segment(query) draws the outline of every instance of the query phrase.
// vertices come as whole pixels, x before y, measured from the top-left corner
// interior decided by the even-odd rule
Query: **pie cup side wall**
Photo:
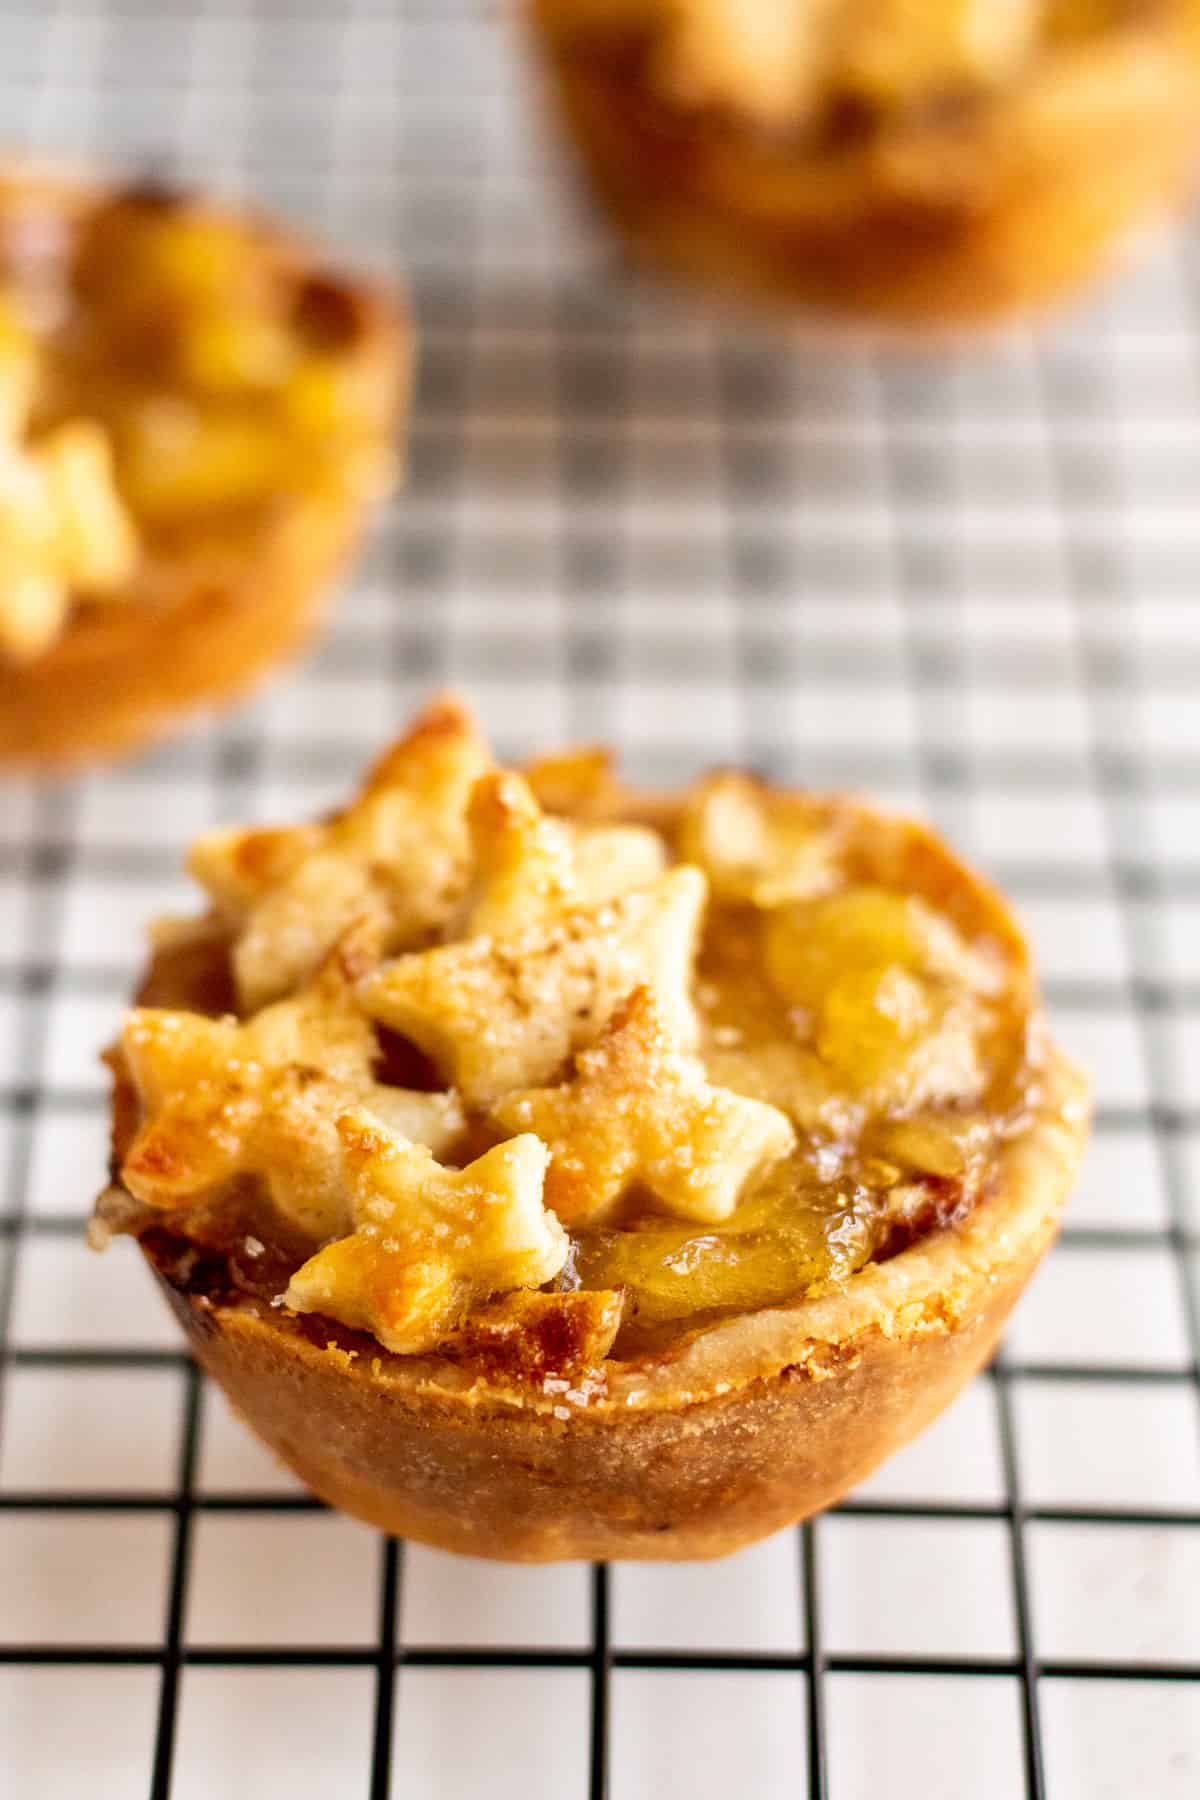
[[[760,146],[747,130],[732,159],[710,149],[683,158],[605,75],[603,66],[554,33],[557,0],[542,0],[531,9],[551,92],[573,142],[584,180],[637,259],[768,306],[795,305],[876,317],[902,327],[981,322],[1014,309],[1047,303],[1089,277],[1118,251],[1133,230],[1178,202],[1196,169],[1200,138],[1200,7],[1182,0],[1175,28],[1146,26],[1095,52],[1083,72],[1089,91],[1068,110],[1050,82],[1029,101],[1002,101],[987,149],[988,190],[957,205],[915,191],[899,199],[873,181],[864,155],[851,159],[845,201],[807,205],[802,161],[788,176],[797,205],[778,200],[760,212],[746,195],[748,182],[778,195],[788,159]],[[962,161],[961,128],[946,130],[942,161],[951,168]],[[1063,85],[1078,72],[1069,58]]]
[[[155,1270],[199,1360],[262,1439],[321,1497],[387,1531],[453,1551],[528,1562],[578,1558],[686,1559],[723,1555],[831,1504],[936,1416],[986,1360],[1009,1313],[1055,1233],[1086,1129],[1083,1082],[1064,1059],[1053,1058],[1043,1114],[1003,1156],[994,1188],[963,1227],[946,1231],[851,1279],[840,1293],[712,1329],[646,1382],[625,1366],[601,1401],[556,1419],[551,1397],[506,1394],[483,1382],[455,1385],[414,1364],[317,1345],[275,1315],[195,1301]]]
[[[814,1373],[799,1364],[726,1397],[688,1408],[592,1422],[496,1411],[385,1391],[318,1352],[300,1355],[245,1315],[226,1310],[206,1315],[159,1277],[203,1367],[220,1385],[246,1422],[321,1499],[389,1533],[460,1553],[527,1563],[574,1559],[699,1559],[725,1555],[833,1503],[938,1414],[986,1359],[1037,1258],[998,1288],[989,1305],[954,1331],[896,1340],[874,1333]]]

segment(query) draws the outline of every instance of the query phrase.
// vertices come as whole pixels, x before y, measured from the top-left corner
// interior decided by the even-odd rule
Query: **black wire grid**
[[[1,1794],[78,1792],[81,1769],[104,1795],[205,1793],[187,1724],[200,1672],[226,1672],[201,1720],[252,1740],[235,1698],[247,1671],[348,1671],[332,1793],[507,1794],[501,1755],[463,1753],[473,1702],[415,1763],[405,1731],[430,1700],[422,1673],[537,1675],[536,1694],[564,1716],[519,1770],[521,1795],[728,1792],[710,1710],[742,1720],[745,1788],[818,1800],[970,1791],[1062,1800],[1122,1791],[1121,1754],[1155,1800],[1193,1792],[1200,1755],[1200,1208],[1188,1180],[1200,1167],[1200,625],[1196,621],[1200,246],[1186,235],[1157,244],[1139,271],[1037,340],[1018,332],[932,357],[725,322],[626,282],[605,266],[563,207],[529,123],[513,46],[459,3],[160,6],[21,2],[0,18],[0,118],[10,141],[237,184],[315,221],[349,251],[410,272],[424,346],[406,497],[392,508],[324,649],[259,703],[127,768],[70,783],[0,787],[0,1140],[7,1435],[0,1443],[0,1688]],[[283,1520],[322,1514],[315,1500],[276,1479],[205,1479],[215,1399],[139,1297],[133,1261],[86,1262],[77,1240],[99,1169],[106,1100],[93,1060],[130,986],[141,919],[177,901],[181,845],[206,821],[309,812],[336,794],[427,689],[450,680],[467,686],[507,752],[597,735],[624,745],[634,774],[660,780],[733,758],[811,783],[863,786],[930,811],[1006,883],[1042,937],[1049,998],[1063,1033],[1097,1068],[1096,1148],[1073,1219],[1001,1357],[967,1399],[980,1430],[952,1461],[875,1483],[771,1551],[795,1630],[756,1639],[752,1572],[590,1570],[577,1634],[523,1633],[451,1644],[406,1628],[415,1567],[434,1617],[462,1570],[391,1540],[352,1561],[374,1593],[374,1626],[353,1641],[214,1636],[197,1614],[198,1533],[272,1523],[253,1553],[271,1561]],[[1004,1629],[906,1618],[893,1581],[905,1547],[968,1572],[939,1602],[948,1617],[999,1607]],[[73,1736],[70,1717],[99,1671],[145,1671],[121,1741]],[[71,1610],[33,1600],[63,1556],[83,1587],[109,1565],[113,1630],[75,1641]],[[960,1769],[944,1733],[970,1693],[1001,1723]],[[44,1671],[69,1671],[71,1705],[52,1735],[27,1726]],[[166,1408],[157,1464],[123,1447],[141,1404]],[[115,1377],[146,1379],[98,1439],[90,1399]],[[535,1574],[478,1570],[467,1584],[518,1596]],[[769,1760],[744,1760],[770,1694]],[[650,1724],[630,1725],[646,1677],[659,1681]],[[270,1767],[293,1779],[287,1735],[269,1743]],[[973,1587],[975,1543],[1004,1591]],[[886,1726],[905,1712],[925,1722],[919,1737]],[[567,1718],[586,1735],[560,1764]],[[161,1549],[168,1569],[160,1604],[150,1573]],[[76,1480],[70,1439],[90,1445]]]

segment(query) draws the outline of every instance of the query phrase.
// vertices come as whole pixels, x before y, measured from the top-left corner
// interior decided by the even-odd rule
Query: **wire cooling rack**
[[[226,1794],[403,1797],[806,1796],[811,1800],[1183,1799],[1200,1789],[1200,1202],[1200,514],[1200,243],[1186,233],[1156,241],[1138,268],[1046,332],[928,356],[733,323],[621,279],[566,209],[508,37],[458,0],[160,3],[8,0],[0,20],[0,128],[11,143],[241,188],[321,226],[346,254],[410,274],[424,343],[408,492],[388,513],[322,650],[253,705],[141,762],[66,784],[0,788],[0,1117],[5,1411],[0,1470],[0,1795],[193,1800]],[[178,857],[194,831],[219,819],[302,816],[329,802],[431,686],[465,685],[503,748],[515,755],[570,737],[614,739],[638,776],[661,781],[731,758],[806,782],[856,785],[930,812],[1010,888],[1034,928],[1059,1029],[1097,1075],[1096,1145],[1063,1239],[1021,1311],[1002,1358],[933,1429],[831,1515],[714,1567],[510,1570],[389,1542],[322,1510],[257,1450],[193,1371],[132,1253],[89,1258],[79,1228],[104,1163],[105,1101],[96,1055],[130,986],[145,918],[182,903]]]

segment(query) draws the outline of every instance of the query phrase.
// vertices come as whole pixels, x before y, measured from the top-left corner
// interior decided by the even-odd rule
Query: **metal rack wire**
[[[773,1734],[757,1791],[844,1800],[869,1792],[856,1727],[894,1679],[946,1721],[942,1683],[1016,1697],[991,1792],[1071,1800],[1091,1791],[1086,1737],[1102,1726],[1084,1689],[1109,1695],[1156,1797],[1191,1792],[1200,1673],[1200,1207],[1193,1190],[1200,1163],[1200,857],[1200,623],[1190,609],[1200,538],[1188,501],[1200,459],[1199,244],[1185,234],[1157,245],[1143,269],[1050,332],[927,357],[722,321],[609,272],[564,206],[529,121],[512,47],[466,5],[200,3],[164,20],[140,0],[21,2],[0,20],[0,117],[8,140],[238,183],[316,220],[347,250],[410,269],[424,348],[409,479],[319,656],[256,705],[127,769],[71,783],[0,788],[0,1306],[6,1411],[0,1461],[0,1686],[58,1669],[78,1702],[98,1670],[146,1673],[123,1693],[128,1735],[90,1763],[108,1794],[203,1793],[187,1725],[197,1673],[345,1671],[371,1686],[344,1733],[329,1791],[386,1796],[434,1791],[405,1728],[434,1690],[412,1686],[423,1673],[570,1677],[568,1713],[586,1740],[549,1753],[554,1792],[627,1800],[656,1791],[634,1678],[683,1676],[732,1715],[749,1692]],[[222,1520],[271,1557],[279,1522],[327,1516],[299,1490],[206,1476],[214,1404],[193,1368],[106,1266],[81,1274],[73,1251],[96,1174],[74,1147],[100,1144],[105,1101],[91,1062],[129,988],[137,919],[171,902],[180,846],[201,821],[309,810],[339,789],[426,687],[451,679],[470,687],[506,751],[573,736],[614,738],[647,779],[735,758],[814,783],[862,785],[930,811],[1003,880],[1042,935],[1049,997],[1064,1033],[1098,1064],[1097,1157],[1060,1251],[979,1393],[980,1434],[921,1480],[867,1488],[798,1533],[770,1568],[792,1570],[788,1629],[760,1631],[748,1575],[685,1577],[713,1635],[689,1639],[669,1601],[633,1630],[636,1570],[590,1570],[572,1632],[446,1643],[409,1627],[417,1552],[384,1540],[352,1553],[369,1619],[349,1642],[335,1618],[273,1637],[196,1626],[213,1567],[200,1538]],[[894,1565],[927,1526],[1002,1571],[1001,1622],[967,1632],[941,1615],[898,1628]],[[146,1411],[167,1419],[141,1479],[123,1476],[119,1433],[72,1448],[81,1381],[134,1378]],[[7,1719],[19,1792],[50,1791],[81,1751],[21,1726],[40,1689],[16,1686]],[[123,1558],[122,1520],[146,1534],[134,1574],[72,1604],[18,1578],[40,1555],[88,1571]],[[1136,1594],[1071,1610],[1059,1590],[1109,1548],[1134,1569]],[[707,1793],[699,1732],[721,1783],[730,1767],[695,1699],[682,1726],[667,1726],[690,1793]],[[504,1769],[458,1764],[432,1710],[441,1795],[506,1794]],[[902,1736],[889,1746],[889,1793],[936,1792],[929,1763]],[[1104,1446],[1146,1410],[1164,1423],[1126,1463]],[[419,1562],[436,1613],[451,1576]]]

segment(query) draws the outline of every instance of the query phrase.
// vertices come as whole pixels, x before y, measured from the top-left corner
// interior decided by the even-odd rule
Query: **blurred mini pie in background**
[[[1196,0],[527,0],[532,31],[590,187],[636,257],[737,294],[916,323],[978,319],[1050,298],[1092,273],[1129,231],[1181,196],[1200,150],[1200,3]]]
[[[0,172],[0,760],[58,761],[117,752],[159,735],[191,708],[232,695],[304,641],[373,501],[386,491],[394,472],[393,436],[407,395],[410,332],[396,301],[368,285],[330,273],[306,244],[275,224],[151,186],[112,189],[18,166]]]
[[[937,1413],[983,1362],[1056,1229],[1087,1130],[1086,1086],[1047,1036],[1024,942],[1004,902],[924,827],[847,799],[776,789],[736,772],[711,775],[677,796],[633,792],[594,749],[504,771],[459,702],[442,699],[381,759],[343,810],[310,825],[216,831],[197,842],[189,863],[209,910],[156,927],[151,967],[114,1051],[113,1178],[97,1204],[92,1241],[135,1237],[202,1363],[260,1436],[321,1496],[387,1530],[460,1551],[522,1560],[721,1554],[831,1503]]]

